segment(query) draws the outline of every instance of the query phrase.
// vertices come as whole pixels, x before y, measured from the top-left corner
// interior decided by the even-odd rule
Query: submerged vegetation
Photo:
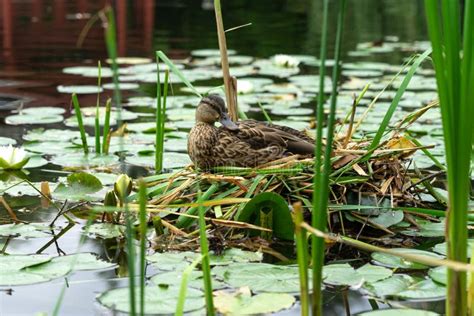
[[[52,311],[59,315],[71,272],[116,268],[115,275],[128,281],[102,291],[96,298],[103,308],[137,315],[152,314],[246,314],[271,313],[295,307],[303,315],[320,315],[334,307],[326,299],[327,295],[341,298],[344,312],[351,315],[348,293],[356,293],[374,309],[362,315],[385,315],[384,309],[391,306],[400,315],[436,315],[446,308],[448,315],[466,315],[474,291],[467,287],[466,272],[474,273],[474,267],[468,263],[474,242],[468,238],[469,221],[473,221],[472,176],[473,96],[474,68],[471,32],[465,32],[463,42],[459,36],[459,7],[442,7],[443,28],[439,27],[437,2],[426,0],[434,69],[428,61],[431,49],[427,43],[414,45],[387,41],[392,47],[413,48],[403,67],[373,62],[343,62],[341,56],[345,0],[334,6],[324,0],[320,60],[312,56],[280,54],[266,59],[242,56],[226,47],[222,17],[219,0],[215,1],[220,50],[206,49],[192,51],[188,60],[172,60],[162,51],[156,52],[156,60],[118,58],[113,10],[107,7],[98,15],[103,21],[111,67],[68,67],[63,70],[66,74],[98,77],[96,86],[58,86],[58,92],[71,94],[74,114],[63,121],[68,129],[44,128],[27,130],[21,147],[14,148],[15,140],[0,136],[0,169],[0,206],[8,214],[0,227],[0,288],[6,288],[66,278]],[[194,124],[195,108],[204,94],[224,92],[234,121],[238,112],[303,131],[316,142],[315,158],[293,155],[253,168],[225,166],[206,172],[190,164],[186,146],[186,133]],[[25,109],[4,119],[9,125],[61,123],[64,110],[46,106],[39,111]],[[11,246],[19,238],[51,238],[33,254],[10,252]],[[82,232],[75,254],[65,254],[58,242],[79,222]],[[83,250],[89,237],[109,243],[107,262]],[[334,61],[328,58],[329,9],[338,11]],[[30,182],[27,172],[39,168],[60,176],[57,181]],[[149,96],[133,95],[123,98],[119,89],[136,82]],[[81,107],[80,95],[98,93],[95,107]],[[51,222],[27,220],[29,214],[55,213]],[[465,31],[472,25],[472,1],[466,1]],[[113,88],[115,99],[103,102],[103,89]],[[59,256],[42,254],[54,243]],[[369,52],[372,45],[361,43],[357,52]],[[113,85],[101,83],[112,76]],[[330,65],[333,77],[324,75]]]

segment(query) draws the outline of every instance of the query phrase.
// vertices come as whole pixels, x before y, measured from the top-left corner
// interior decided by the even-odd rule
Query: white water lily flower
[[[23,148],[18,148],[10,145],[8,146],[0,146],[0,169],[20,169],[30,160]]]
[[[278,66],[288,68],[295,68],[299,65],[300,61],[296,58],[289,55],[282,54],[278,54],[273,57],[273,63]]]

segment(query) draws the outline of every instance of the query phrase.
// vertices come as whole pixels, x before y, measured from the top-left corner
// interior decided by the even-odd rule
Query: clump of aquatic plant
[[[22,169],[29,161],[30,157],[28,157],[26,152],[23,148],[19,147],[14,147],[11,145],[6,146],[0,146],[0,169],[11,170],[15,170]]]
[[[470,189],[470,162],[472,158],[472,152],[474,125],[472,121],[474,114],[473,104],[474,98],[473,86],[474,82],[474,36],[472,30],[474,26],[474,2],[470,0],[465,1],[464,15],[463,36],[461,30],[461,13],[459,1],[442,1],[441,6],[437,0],[425,0],[425,6],[429,35],[433,49],[433,61],[435,69],[441,110],[447,168],[448,196],[448,227],[446,235],[449,259],[463,262],[467,262],[467,243],[468,233],[467,226],[468,204]],[[467,315],[467,278],[465,272],[448,269],[447,279],[448,281],[446,311],[447,315]]]

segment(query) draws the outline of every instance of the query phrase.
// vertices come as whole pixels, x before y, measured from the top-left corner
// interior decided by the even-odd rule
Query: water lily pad
[[[119,89],[122,90],[135,90],[139,88],[140,86],[139,84],[135,83],[125,83],[123,82],[119,84]],[[115,85],[112,83],[108,83],[102,85],[103,88],[109,90],[113,90],[115,89]]]
[[[58,107],[49,107],[46,106],[42,107],[38,107],[26,108],[21,111],[21,114],[38,115],[44,116],[45,115],[61,115],[65,113],[66,112],[64,108]]]
[[[298,267],[296,266],[280,266],[263,263],[236,263],[228,266],[219,266],[212,269],[213,273],[222,278],[224,282],[234,287],[241,287],[248,286],[254,292],[292,293],[298,293],[300,289]]]
[[[392,255],[378,252],[374,252],[371,256],[374,261],[378,264],[391,268],[412,269],[426,269],[429,267],[423,264],[409,261],[397,256]],[[437,259],[441,259],[444,257],[434,253],[421,250],[406,248],[393,248],[390,250],[404,254],[416,255],[425,256]]]
[[[80,136],[79,132],[71,130],[65,129],[51,129],[37,128],[29,131],[25,134],[22,138],[27,141],[50,141],[53,139],[56,141],[68,141],[75,138],[79,138]]]
[[[30,156],[30,158],[26,164],[26,165],[23,166],[23,169],[32,169],[40,167],[45,165],[49,163],[47,160],[38,155],[34,155],[36,156]]]
[[[0,146],[13,145],[17,144],[16,143],[16,140],[12,138],[6,137],[4,137],[0,136]]]
[[[445,234],[445,221],[442,221],[438,223],[434,222],[426,221],[418,221],[419,227],[420,228],[410,228],[412,229],[402,231],[401,233],[408,236],[434,237],[443,237]]]
[[[408,309],[394,309],[378,310],[367,312],[365,312],[361,314],[358,315],[360,316],[438,316],[440,315],[434,312],[424,310],[410,309],[406,308]]]
[[[335,264],[325,265],[323,269],[323,278],[324,283],[332,285],[359,286],[365,281],[361,275],[358,275],[353,267],[346,263],[347,264]]]
[[[83,172],[80,172],[71,174],[67,178],[67,184],[59,183],[55,189],[53,195],[55,199],[63,199],[76,200],[87,199],[87,195],[93,193],[100,191],[103,187],[102,184],[98,178],[91,174]]]
[[[113,155],[103,156],[105,155],[97,156],[92,155],[86,156],[80,153],[76,154],[68,154],[60,156],[56,156],[51,159],[51,162],[62,167],[89,168],[103,166],[110,166],[118,162],[118,157]]]
[[[403,274],[396,274],[391,277],[377,282],[370,283],[364,284],[364,289],[368,291],[372,295],[377,297],[382,298],[395,295],[407,289],[410,285],[414,283],[415,281],[411,276]]]
[[[0,236],[7,237],[9,236],[18,237],[22,239],[31,238],[42,238],[51,236],[51,227],[46,224],[33,223],[29,224],[19,223],[17,224],[8,224],[0,225]]]
[[[43,142],[33,142],[24,144],[24,149],[30,152],[42,154],[53,155],[71,153],[83,152],[82,147],[72,145],[71,143],[58,141],[45,141]]]
[[[69,86],[61,85],[57,87],[57,91],[60,93],[73,94],[71,93],[82,94],[96,94],[102,92],[103,92],[103,88],[92,85],[85,85]]]
[[[238,248],[231,248],[226,250],[220,255],[210,254],[209,258],[211,266],[228,265],[232,263],[257,262],[262,261],[264,255],[260,252],[245,251]]]
[[[163,167],[166,168],[172,168],[170,169],[184,167],[190,164],[191,160],[187,154],[181,153],[165,152],[164,154]],[[126,162],[131,164],[138,165],[146,167],[154,167],[155,163],[155,156],[133,156],[131,157],[126,157]]]
[[[135,65],[148,63],[152,62],[150,58],[140,57],[117,57],[115,60],[117,64]],[[110,59],[106,59],[107,64],[111,64],[112,62],[112,60]]]
[[[172,271],[160,273],[154,276],[150,279],[153,283],[159,286],[173,286],[180,285],[182,281],[183,271],[182,269]],[[189,277],[188,282],[188,287],[199,289],[204,289],[203,275],[202,271],[193,270]],[[222,289],[228,286],[221,281],[214,279],[212,281],[212,286],[213,290]]]
[[[73,67],[67,67],[62,69],[63,73],[67,74],[80,75],[86,77],[90,77],[97,78],[98,76],[99,71],[98,67],[92,66],[75,66]],[[101,77],[104,78],[112,77],[113,73],[111,69],[107,67],[101,67]]]
[[[287,116],[288,115],[312,115],[313,113],[313,109],[307,108],[272,108],[271,113],[275,115]]]
[[[50,115],[46,114],[44,115],[40,113],[34,114],[20,114],[8,116],[5,119],[5,123],[11,125],[20,125],[29,124],[33,125],[40,124],[46,124],[59,123],[63,121],[63,116],[59,115],[52,114]]]
[[[249,315],[273,313],[281,310],[290,308],[294,304],[296,300],[294,296],[284,293],[263,293],[252,296],[249,291],[239,291],[235,293],[231,293],[222,291],[215,293],[214,301],[215,307],[219,313],[226,315]]]
[[[220,52],[219,49],[199,49],[191,51],[191,55],[197,57],[207,57],[220,56]],[[233,50],[229,50],[227,51],[228,55],[235,55],[237,51]]]
[[[447,284],[447,268],[443,266],[440,266],[430,269],[428,272],[429,277],[438,283],[442,284],[446,286]]]
[[[192,252],[167,252],[165,253],[156,253],[152,255],[146,257],[146,260],[150,262],[158,269],[167,271],[176,270],[182,270],[188,266],[195,258],[200,254]]]
[[[4,255],[0,256],[0,286],[8,286],[30,284],[47,281],[63,276],[69,273],[71,269],[76,270],[93,270],[109,268],[116,265],[100,260],[96,256],[89,253],[81,253],[77,254],[51,258],[50,256],[36,255]]]
[[[445,242],[437,244],[433,247],[433,251],[437,253],[442,255],[447,256],[447,243]],[[474,245],[474,239],[468,239],[467,250],[467,254],[468,258],[471,258],[472,254],[472,250]]]
[[[125,228],[125,227],[126,226],[109,223],[95,223],[87,227],[87,233],[90,235],[100,238],[107,239],[116,238],[124,236]]]
[[[160,287],[155,285],[145,287],[145,314],[173,314],[175,313],[179,295],[179,286]],[[101,304],[112,310],[126,313],[130,313],[130,300],[129,287],[119,288],[110,290],[99,295],[97,299]],[[184,306],[184,312],[189,312],[203,308],[205,304],[202,291],[188,287],[186,294],[186,298]],[[136,297],[139,297],[139,288],[136,288]]]
[[[446,287],[438,283],[437,283],[430,279],[428,279],[416,283],[411,285],[406,290],[399,292],[396,296],[406,299],[424,299],[441,298],[446,295]]]

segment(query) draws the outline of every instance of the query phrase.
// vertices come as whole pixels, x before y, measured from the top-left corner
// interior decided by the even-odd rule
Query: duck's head
[[[212,125],[217,121],[221,123],[224,127],[230,130],[237,130],[238,126],[231,120],[227,112],[224,100],[220,96],[216,94],[211,94],[201,99],[201,100],[196,111],[196,122],[203,122]]]

